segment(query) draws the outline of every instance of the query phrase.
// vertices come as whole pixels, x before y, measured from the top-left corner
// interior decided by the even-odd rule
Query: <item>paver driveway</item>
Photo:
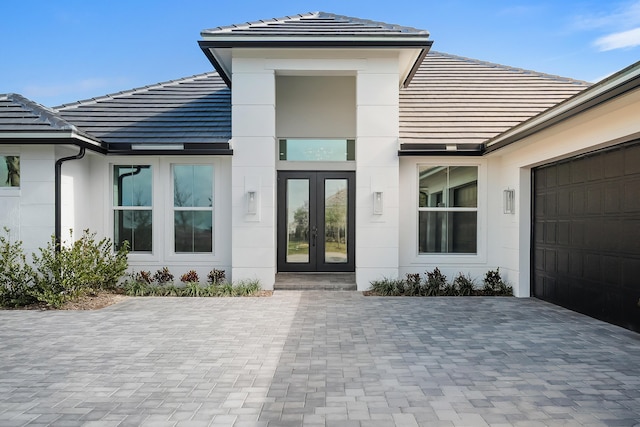
[[[35,425],[69,426],[82,425],[107,426],[144,425],[228,426],[331,425],[341,426],[534,425],[636,425],[640,419],[640,335],[533,299],[497,298],[390,298],[366,297],[354,292],[312,292],[278,291],[270,298],[230,298],[212,299],[138,298],[94,312],[0,311],[0,426]]]

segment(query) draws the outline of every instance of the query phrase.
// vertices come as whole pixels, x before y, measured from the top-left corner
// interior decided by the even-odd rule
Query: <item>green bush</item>
[[[58,245],[53,237],[46,248],[39,248],[40,255],[33,254],[34,273],[33,278],[33,285],[29,291],[38,301],[55,308],[59,308],[64,302],[74,299],[87,292],[105,289],[113,289],[124,274],[128,265],[127,259],[128,249],[128,244],[122,245],[117,252],[113,252],[113,245],[110,239],[106,238],[96,242],[95,234],[85,230],[81,238],[73,242],[70,246]]]
[[[5,227],[4,229],[6,236],[0,236],[0,306],[21,306],[36,302],[35,298],[30,292],[32,282],[33,272],[32,268],[27,264],[25,256],[22,249],[22,241],[11,242],[9,238],[9,229]]]
[[[499,296],[513,296],[513,289],[501,277],[498,269],[487,272],[483,281],[484,285],[482,289],[477,289],[475,282],[470,276],[459,273],[450,283],[437,267],[432,272],[426,272],[426,280],[421,280],[420,274],[406,274],[405,279],[395,279],[385,278],[371,282],[371,293],[383,296],[469,296],[476,295]]]
[[[491,270],[487,272],[483,281],[483,292],[485,295],[502,296],[513,296],[513,291],[512,287],[505,282],[502,278],[499,272],[499,267],[495,270]]]
[[[452,283],[454,289],[457,295],[462,296],[469,296],[473,294],[475,290],[475,284],[473,279],[468,275],[464,275],[463,273],[459,273],[454,279]]]
[[[427,278],[425,285],[425,291],[424,295],[429,296],[436,296],[443,295],[447,282],[446,276],[442,274],[437,267],[431,272],[426,272]]]

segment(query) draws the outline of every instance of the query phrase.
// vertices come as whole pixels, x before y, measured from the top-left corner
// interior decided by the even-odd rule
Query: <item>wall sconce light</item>
[[[255,191],[247,191],[246,195],[247,199],[247,214],[253,215],[257,214],[257,192]]]
[[[373,214],[376,215],[382,215],[383,213],[383,209],[384,205],[383,200],[383,192],[381,191],[374,191],[373,194]]]
[[[515,214],[515,189],[506,189],[503,193],[503,210],[504,214]]]

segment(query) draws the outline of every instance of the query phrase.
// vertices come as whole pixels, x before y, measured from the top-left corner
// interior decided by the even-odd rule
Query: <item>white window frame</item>
[[[162,176],[169,176],[169,181],[165,184],[170,186],[165,196],[164,211],[165,213],[164,234],[163,238],[165,243],[165,257],[168,261],[177,262],[215,262],[217,253],[216,252],[216,242],[218,238],[218,227],[216,227],[217,193],[218,188],[216,180],[216,175],[218,171],[218,162],[214,159],[202,160],[192,157],[187,158],[179,158],[167,159],[161,164]],[[174,204],[174,165],[203,165],[212,167],[212,206],[199,208],[193,207],[189,207],[178,209],[187,211],[202,210],[212,212],[212,252],[175,252],[175,241],[174,218],[175,207]]]
[[[212,163],[194,162],[187,162],[172,162],[169,164],[170,172],[170,180],[171,195],[170,199],[171,209],[171,216],[166,218],[167,222],[171,224],[171,242],[170,251],[173,255],[178,256],[188,255],[190,258],[194,256],[202,255],[210,257],[214,254],[215,242],[215,167]],[[175,185],[174,166],[210,166],[212,170],[211,183],[211,193],[212,195],[211,206],[207,207],[176,207],[174,202],[175,194]],[[175,252],[175,212],[184,211],[191,212],[196,211],[211,212],[212,223],[211,252]]]
[[[152,158],[135,156],[137,157],[122,157],[112,159],[108,164],[108,180],[107,185],[109,197],[109,212],[106,223],[109,237],[115,244],[115,229],[114,212],[120,209],[115,205],[114,194],[114,166],[120,166],[143,165],[150,165],[152,173],[151,188],[152,199],[151,203],[151,207],[146,206],[142,207],[122,207],[127,209],[131,208],[140,208],[130,210],[147,210],[151,209],[152,225],[152,248],[151,252],[135,252],[129,249],[129,261],[134,263],[157,262],[158,258],[160,244],[158,231],[161,226],[158,222],[161,216],[159,213],[162,206],[157,193],[157,189],[161,187],[158,182],[160,175],[159,165],[157,160]]]
[[[413,243],[415,262],[421,264],[450,265],[471,264],[485,264],[487,259],[487,241],[486,237],[487,223],[487,217],[486,213],[487,207],[487,167],[485,162],[474,159],[441,157],[427,161],[420,159],[415,160],[412,189],[412,204],[414,215],[414,222]],[[424,167],[434,167],[436,166],[450,167],[461,166],[476,166],[478,171],[477,192],[477,206],[473,208],[419,208],[419,179],[420,169]],[[442,212],[465,211],[475,211],[477,215],[476,253],[419,253],[419,211],[438,211]]]

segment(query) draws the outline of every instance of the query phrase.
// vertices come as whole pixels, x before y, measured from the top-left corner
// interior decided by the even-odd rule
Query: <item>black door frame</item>
[[[277,196],[277,264],[279,272],[355,272],[355,171],[278,171]],[[315,228],[318,237],[311,240],[308,263],[286,263],[287,235],[288,228],[286,223],[287,201],[287,188],[286,184],[288,179],[309,179],[310,184],[309,195],[309,221],[310,229]],[[325,194],[324,183],[325,179],[347,179],[347,263],[324,263],[325,243],[323,238],[325,226],[324,217],[324,206]]]

